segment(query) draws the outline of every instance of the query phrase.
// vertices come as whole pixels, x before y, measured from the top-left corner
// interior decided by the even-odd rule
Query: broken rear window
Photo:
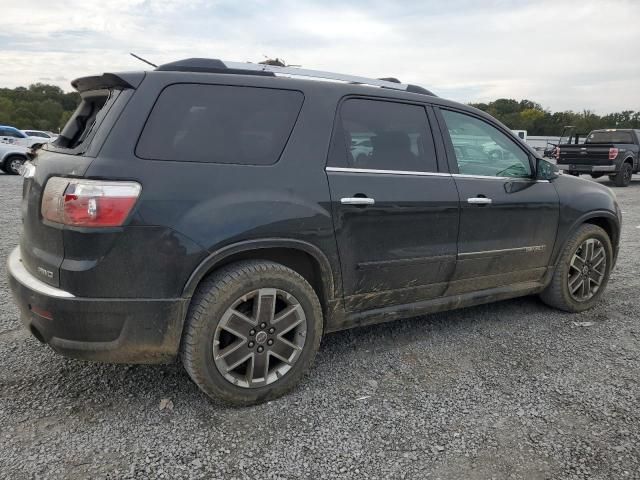
[[[81,102],[67,123],[59,136],[53,144],[55,147],[74,150],[85,144],[93,135],[111,106],[120,94],[122,90],[116,89],[110,89],[106,90],[100,90],[88,91],[83,93]]]

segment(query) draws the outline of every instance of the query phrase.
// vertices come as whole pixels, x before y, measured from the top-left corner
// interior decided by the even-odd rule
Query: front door
[[[520,141],[507,134],[498,124],[494,124],[482,117],[447,109],[440,109],[440,119],[451,170],[459,193],[461,209],[457,267],[446,295],[451,295],[495,287],[540,281],[546,271],[554,247],[559,215],[559,200],[554,186],[548,181],[536,180],[530,155]]]
[[[439,172],[432,133],[424,106],[397,102],[357,98],[351,98],[342,102],[335,127],[327,172],[331,195],[334,223],[342,271],[345,306],[348,311],[359,311],[429,299],[443,295],[455,268],[459,213],[458,198],[453,178],[447,173]]]

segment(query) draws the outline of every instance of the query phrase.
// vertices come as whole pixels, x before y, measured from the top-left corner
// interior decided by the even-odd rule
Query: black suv
[[[31,334],[63,355],[100,361],[142,363],[171,362],[179,355],[188,373],[204,392],[236,404],[249,404],[277,397],[293,387],[312,363],[323,334],[357,326],[533,294],[553,306],[573,313],[588,309],[600,299],[617,256],[621,217],[614,195],[601,184],[561,175],[495,119],[475,109],[437,97],[420,86],[291,68],[191,58],[158,67],[155,71],[85,77],[72,82],[83,100],[58,139],[45,147],[24,168],[23,233],[20,246],[8,257],[9,283]]]

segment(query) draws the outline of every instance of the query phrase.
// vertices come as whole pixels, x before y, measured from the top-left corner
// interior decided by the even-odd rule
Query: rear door
[[[0,127],[0,142],[8,143],[12,144],[25,146],[25,141],[23,140],[25,136],[16,130],[12,128]]]
[[[358,311],[434,298],[443,295],[455,267],[458,229],[458,198],[454,182],[450,174],[438,168],[434,138],[424,106],[376,99],[350,98],[342,102],[337,116],[327,172],[330,188],[334,223],[342,271],[345,305],[348,311]],[[367,149],[361,148],[363,144],[371,145]]]
[[[540,281],[546,271],[555,242],[559,215],[559,200],[554,186],[548,181],[536,180],[529,154],[521,143],[499,127],[478,116],[460,111],[441,109],[439,115],[451,169],[459,194],[461,207],[457,265],[447,294],[451,295],[526,282]]]

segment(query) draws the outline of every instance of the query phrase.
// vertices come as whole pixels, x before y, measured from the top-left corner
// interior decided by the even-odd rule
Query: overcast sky
[[[534,100],[553,111],[591,109],[601,114],[625,109],[640,110],[640,0],[523,1],[519,0],[374,1],[354,0],[271,1],[263,0],[67,0],[58,3],[47,0],[3,1],[0,25],[0,86],[13,87],[38,82],[54,83],[69,91],[71,79],[101,72],[148,68],[127,54],[132,51],[158,64],[188,57],[206,57],[242,61],[261,61],[265,55],[310,68],[374,77],[391,76],[432,89],[436,94],[462,102],[487,101],[502,97]]]

